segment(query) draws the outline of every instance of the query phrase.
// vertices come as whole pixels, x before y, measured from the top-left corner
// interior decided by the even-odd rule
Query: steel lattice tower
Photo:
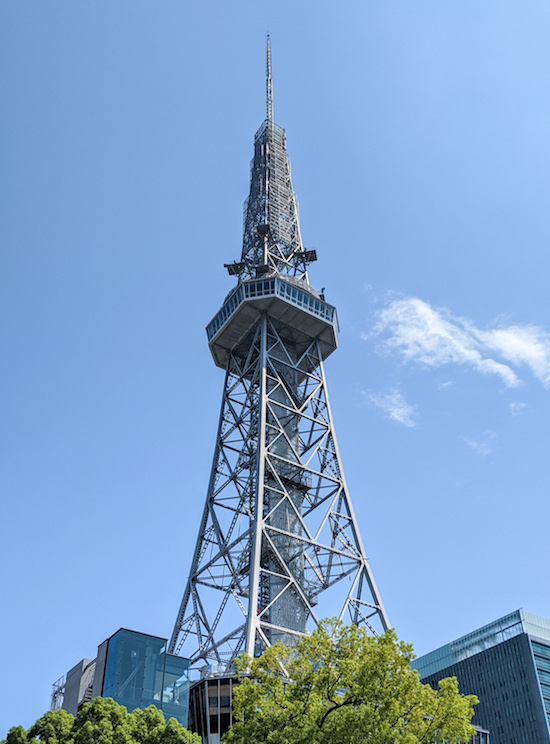
[[[207,496],[189,576],[170,643],[170,652],[184,652],[192,661],[218,665],[220,672],[228,668],[235,657],[244,652],[254,657],[279,639],[290,646],[325,616],[336,616],[347,622],[364,623],[374,634],[390,626],[364,551],[342,470],[330,408],[323,363],[336,348],[338,328],[336,309],[309,285],[306,267],[317,258],[315,252],[303,248],[286,147],[285,131],[274,123],[270,45],[268,36],[266,118],[255,136],[249,196],[245,203],[243,248],[240,261],[225,266],[238,282],[206,329],[215,364],[226,372],[214,457]]]

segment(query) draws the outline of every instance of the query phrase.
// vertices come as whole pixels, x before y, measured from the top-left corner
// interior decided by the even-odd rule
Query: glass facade
[[[453,676],[457,678],[461,694],[476,694],[481,702],[476,706],[473,723],[490,732],[491,744],[550,744],[550,622],[520,610],[414,661],[412,666],[418,670],[422,680],[437,689],[438,680]]]
[[[532,639],[531,644],[538,679],[546,715],[550,726],[550,646],[543,644]]]
[[[219,677],[211,679],[205,679],[193,684],[190,694],[189,719],[189,729],[198,734],[205,744],[217,744],[230,727],[232,722],[232,703],[233,691],[239,681],[230,677]]]
[[[166,652],[167,641],[161,638],[122,629],[109,638],[102,689],[102,697],[110,697],[131,711],[137,708],[143,709],[150,705],[154,705],[163,711],[167,720],[174,716],[182,725],[187,727],[189,690],[189,660],[184,658],[171,655]]]
[[[254,280],[241,283],[229,296],[220,310],[207,327],[207,335],[209,343],[244,301],[262,297],[277,296],[298,307],[332,324],[337,322],[334,306],[332,306],[290,282],[277,278],[270,278],[259,280]]]

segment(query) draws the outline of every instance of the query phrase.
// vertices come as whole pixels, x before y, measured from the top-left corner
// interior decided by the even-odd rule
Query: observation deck
[[[229,353],[245,359],[250,350],[251,336],[262,314],[267,313],[283,339],[293,345],[298,356],[304,352],[313,340],[318,340],[322,359],[326,359],[337,347],[337,337],[339,330],[336,308],[322,300],[307,284],[278,275],[243,281],[230,293],[219,311],[206,327],[209,345],[215,364],[219,367],[225,369]]]

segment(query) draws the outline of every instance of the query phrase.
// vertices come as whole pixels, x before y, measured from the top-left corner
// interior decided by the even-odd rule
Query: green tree
[[[9,732],[5,741],[5,744],[27,744],[27,731],[21,726],[16,726],[11,728]],[[4,742],[1,743],[4,744]]]
[[[143,710],[137,709],[129,714],[125,708],[111,699],[98,697],[85,704],[75,718],[64,710],[50,711],[43,716],[27,731],[21,726],[13,727],[5,740],[0,744],[81,744],[201,744],[200,737],[188,731],[173,717],[166,723],[164,715],[157,707],[151,706]]]
[[[45,744],[71,744],[73,740],[73,729],[75,721],[73,716],[63,710],[57,710],[55,711],[50,711],[36,721],[27,733],[27,742],[30,744],[33,740],[37,740]]]
[[[475,731],[470,724],[477,697],[459,695],[456,678],[443,679],[436,692],[419,681],[418,673],[410,668],[413,652],[411,646],[398,641],[393,630],[375,638],[356,626],[343,626],[335,621],[326,621],[312,635],[300,641],[295,652],[278,643],[257,659],[241,658],[237,665],[242,680],[234,695],[234,714],[236,722],[223,739],[228,744],[365,744],[454,744],[469,741]]]

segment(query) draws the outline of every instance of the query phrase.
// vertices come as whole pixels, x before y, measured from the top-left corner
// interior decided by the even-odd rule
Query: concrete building
[[[62,702],[56,707],[60,707],[75,716],[83,703],[91,700],[95,673],[96,660],[87,659],[83,659],[66,673],[66,678],[59,681],[54,685],[54,693],[55,699],[61,696]]]
[[[412,665],[419,673],[422,681],[436,687],[439,680],[451,676],[457,677],[461,693],[477,695],[480,701],[473,719],[475,725],[490,732],[491,744],[550,744],[550,621],[520,609],[475,631],[415,660]]]

